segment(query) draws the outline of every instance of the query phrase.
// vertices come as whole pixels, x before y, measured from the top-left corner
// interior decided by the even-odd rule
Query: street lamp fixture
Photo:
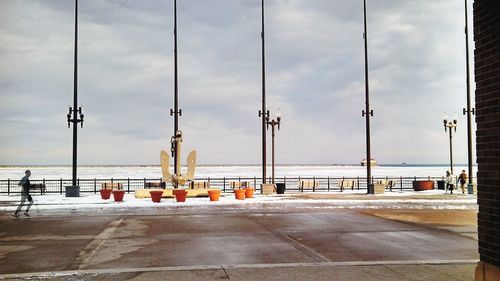
[[[272,129],[272,182],[274,185],[275,181],[275,140],[274,142],[275,134],[275,128],[276,126],[279,131],[280,127],[281,120],[282,118],[281,113],[278,112],[276,115],[276,119],[269,120],[269,111],[267,111],[266,120],[267,131],[268,130],[270,125]]]
[[[445,131],[446,133],[448,130],[449,134],[450,160],[450,171],[452,175],[453,173],[453,161],[452,142],[452,133],[453,131],[456,132],[457,124],[457,119],[456,114],[453,119],[454,120],[449,120],[447,114],[445,113],[443,117],[443,123]]]

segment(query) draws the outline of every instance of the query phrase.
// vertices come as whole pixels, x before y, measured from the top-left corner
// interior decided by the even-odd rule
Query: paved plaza
[[[353,207],[352,202],[329,204],[327,199],[332,195],[310,195],[311,202],[300,200],[279,204],[260,202],[253,204],[238,204],[185,206],[181,204],[155,207],[103,208],[97,204],[93,207],[82,209],[66,208],[46,209],[34,207],[31,218],[14,219],[9,211],[0,211],[0,279],[17,280],[39,279],[64,280],[473,280],[475,265],[478,260],[477,245],[476,205],[466,194],[453,197],[433,196],[419,203],[420,197],[398,201],[373,208],[379,198],[362,195],[351,195],[344,198],[358,198],[363,202]],[[304,195],[298,194],[296,199],[304,199]],[[336,200],[344,195],[335,195]],[[313,201],[322,198],[320,203]]]

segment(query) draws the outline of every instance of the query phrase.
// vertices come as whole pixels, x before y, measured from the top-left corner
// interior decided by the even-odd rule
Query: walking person
[[[459,175],[458,180],[459,183],[463,194],[465,194],[465,186],[467,179],[467,175],[465,171],[466,170],[462,170],[462,173]]]
[[[445,193],[447,193],[447,191],[446,190],[449,189],[451,194],[453,194],[454,184],[454,182],[453,178],[454,178],[453,174],[450,173],[450,171],[446,171],[446,187]]]
[[[33,199],[29,193],[30,185],[29,176],[30,178],[31,174],[30,170],[26,170],[25,172],[25,176],[21,179],[18,185],[22,187],[21,192],[21,200],[19,205],[13,216],[17,218],[19,218],[19,214],[25,203],[27,199],[30,202],[25,212],[24,211],[24,215],[28,217],[30,216],[28,213],[33,203]]]

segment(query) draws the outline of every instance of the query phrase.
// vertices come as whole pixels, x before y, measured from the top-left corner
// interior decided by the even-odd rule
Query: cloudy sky
[[[365,155],[365,122],[361,115],[364,97],[363,0],[266,0],[266,64],[267,104],[272,113],[279,109],[283,115],[282,126],[276,137],[276,163],[358,163]],[[160,149],[168,150],[174,122],[168,111],[173,107],[173,0],[86,0],[79,3],[79,63],[78,94],[85,116],[84,128],[79,131],[79,164],[158,164]],[[459,125],[454,141],[454,163],[467,163],[466,120],[461,113],[466,104],[464,13],[463,0],[368,0],[368,34],[371,105],[375,113],[372,123],[372,155],[381,163],[449,163],[448,136],[444,131],[442,120],[443,112],[457,113]],[[178,0],[179,97],[183,115],[179,121],[184,134],[183,159],[189,150],[197,149],[199,163],[261,163],[261,127],[258,112],[261,106],[261,21],[259,0]],[[72,130],[67,128],[66,115],[73,96],[74,0],[0,0],[0,165],[19,164],[71,164]]]

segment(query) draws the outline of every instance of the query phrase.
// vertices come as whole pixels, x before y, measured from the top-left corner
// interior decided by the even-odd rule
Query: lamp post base
[[[79,197],[80,189],[80,187],[78,186],[65,186],[65,197]]]

